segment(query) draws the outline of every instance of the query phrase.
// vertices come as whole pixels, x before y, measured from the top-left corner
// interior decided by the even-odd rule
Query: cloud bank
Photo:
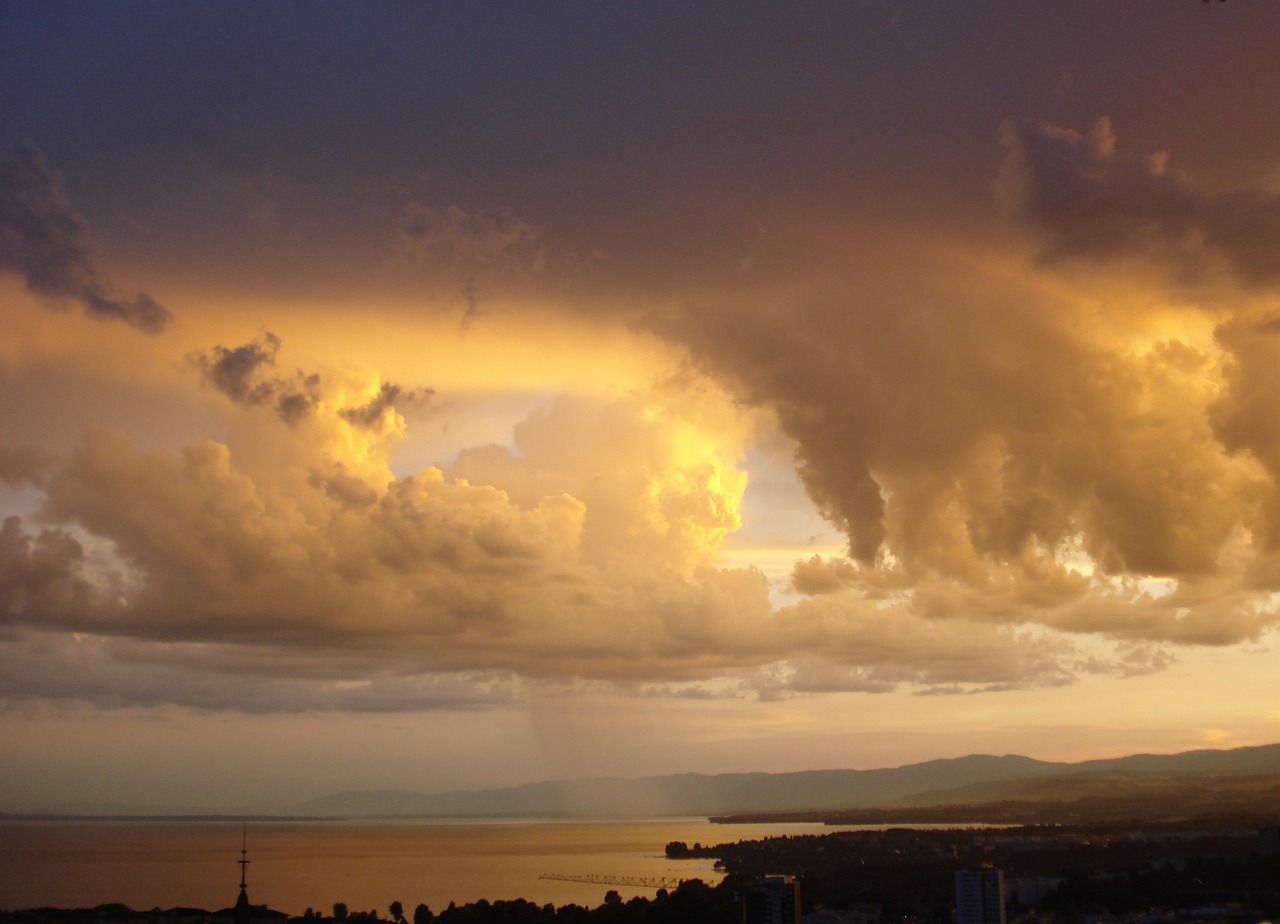
[[[0,534],[4,624],[5,697],[85,698],[106,706],[171,702],[204,708],[220,701],[247,711],[467,708],[505,702],[518,678],[540,683],[693,684],[735,675],[734,690],[773,697],[818,689],[813,673],[757,669],[814,651],[843,665],[843,688],[888,689],[901,681],[927,685],[1062,682],[1064,666],[1051,667],[1034,635],[973,623],[936,625],[903,608],[832,596],[775,613],[762,573],[717,566],[720,544],[738,525],[746,478],[737,461],[747,435],[740,416],[721,395],[671,380],[640,396],[610,400],[564,399],[533,412],[515,431],[513,447],[473,447],[448,468],[395,477],[388,467],[389,452],[405,433],[395,386],[356,373],[273,375],[278,338],[268,335],[241,347],[212,349],[193,364],[256,425],[251,444],[272,443],[270,454],[209,441],[174,452],[138,449],[119,431],[91,430],[73,455],[51,468],[34,524],[10,516]],[[309,414],[281,414],[280,401],[300,381],[308,383]]]

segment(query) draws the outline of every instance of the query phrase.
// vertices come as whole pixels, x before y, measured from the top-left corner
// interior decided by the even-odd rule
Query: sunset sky
[[[124,808],[269,812],[343,788],[450,790],[583,776],[882,767],[980,752],[1064,760],[1280,742],[1280,84],[1274,60],[1280,5],[1246,0],[1125,2],[506,3],[52,2],[0,4],[0,811]]]

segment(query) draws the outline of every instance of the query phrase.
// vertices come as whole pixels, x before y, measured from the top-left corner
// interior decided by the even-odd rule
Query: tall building
[[[800,882],[791,875],[768,875],[744,888],[742,907],[744,924],[799,924],[801,915]]]
[[[955,875],[956,909],[956,924],[1006,924],[1006,918],[1003,871],[990,867],[976,869],[958,870]]]

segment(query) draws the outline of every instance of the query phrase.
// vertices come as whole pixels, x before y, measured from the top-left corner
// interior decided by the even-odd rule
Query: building
[[[1259,829],[1259,845],[1261,857],[1266,858],[1280,856],[1280,825],[1271,825]]]
[[[745,887],[742,896],[743,924],[799,924],[801,916],[800,882],[791,875],[769,875]]]
[[[1006,879],[1005,884],[1006,889],[1005,896],[1007,906],[1024,909],[1040,907],[1051,893],[1066,882],[1065,878],[1038,876]]]
[[[976,869],[958,870],[955,875],[956,909],[956,924],[1006,924],[1005,893],[1003,871],[990,867]]]

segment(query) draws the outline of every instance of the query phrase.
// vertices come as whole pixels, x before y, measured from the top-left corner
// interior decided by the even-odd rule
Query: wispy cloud
[[[20,274],[29,290],[59,307],[71,301],[80,305],[87,316],[102,320],[118,320],[151,334],[162,330],[172,318],[170,312],[144,292],[129,299],[110,295],[100,278],[94,262],[94,245],[86,220],[72,209],[58,173],[50,169],[36,148],[22,143],[0,165],[0,270]]]

